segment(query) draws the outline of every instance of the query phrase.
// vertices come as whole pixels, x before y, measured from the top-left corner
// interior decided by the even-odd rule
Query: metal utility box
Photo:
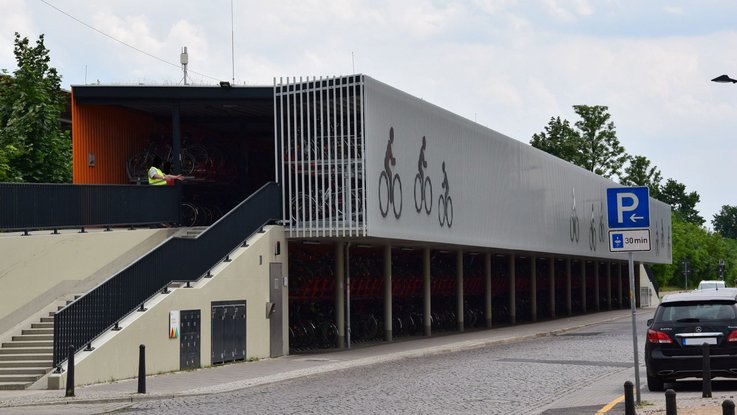
[[[180,327],[180,370],[192,369],[199,368],[201,363],[200,355],[201,351],[201,314],[200,310],[181,310],[180,315],[181,320]]]
[[[212,364],[221,364],[238,360],[244,360],[246,353],[246,300],[241,301],[220,301],[212,303],[211,315],[212,319],[211,342],[211,360]]]

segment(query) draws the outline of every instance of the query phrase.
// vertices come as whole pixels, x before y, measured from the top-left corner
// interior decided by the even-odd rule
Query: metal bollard
[[[636,415],[634,397],[634,386],[632,382],[626,381],[624,384],[625,408],[625,415]]]
[[[703,345],[703,367],[702,390],[702,398],[712,397],[712,385],[711,381],[710,358],[710,348],[709,344],[705,343]]]
[[[677,415],[676,392],[672,389],[667,389],[665,392],[666,411],[666,415]]]
[[[75,397],[75,391],[74,387],[75,381],[74,376],[75,370],[74,365],[74,361],[75,347],[72,345],[69,346],[68,360],[67,364],[68,368],[66,383],[65,397]]]
[[[723,401],[722,406],[722,415],[735,415],[735,405],[733,401],[728,399]]]
[[[138,384],[138,388],[137,393],[146,394],[146,381],[145,358],[145,345],[141,344],[139,347],[139,365]]]

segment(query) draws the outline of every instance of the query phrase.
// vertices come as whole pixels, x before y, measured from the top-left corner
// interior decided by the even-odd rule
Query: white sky
[[[666,178],[674,178],[702,196],[698,209],[709,225],[723,204],[737,205],[733,179],[737,158],[733,132],[737,126],[737,85],[712,83],[710,79],[725,73],[737,79],[737,3],[733,0],[478,0],[456,1],[422,0],[282,0],[234,0],[231,44],[231,0],[2,0],[0,7],[0,69],[14,70],[13,41],[14,31],[34,41],[43,32],[52,63],[63,77],[63,86],[99,82],[103,84],[179,84],[183,75],[178,65],[181,46],[189,47],[189,81],[201,85],[234,78],[237,84],[270,85],[280,76],[326,76],[363,73],[528,144],[533,133],[541,132],[553,115],[576,121],[572,105],[608,105],[621,142],[629,154],[647,156]],[[127,44],[176,65],[169,65],[115,41],[64,14],[65,13]]]

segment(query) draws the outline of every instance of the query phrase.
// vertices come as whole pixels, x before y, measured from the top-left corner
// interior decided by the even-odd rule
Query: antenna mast
[[[233,5],[233,0],[231,0],[231,49],[232,71],[232,84],[235,85],[234,72],[234,32]]]
[[[183,74],[183,81],[184,85],[188,85],[187,78],[187,73],[188,57],[187,48],[188,47],[184,46],[180,55],[180,62],[182,66]]]

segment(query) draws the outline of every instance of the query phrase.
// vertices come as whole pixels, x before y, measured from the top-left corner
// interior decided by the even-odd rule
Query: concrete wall
[[[75,230],[62,231],[59,235],[42,234],[38,231],[29,236],[9,235],[0,237],[0,322],[0,335],[10,331],[30,316],[62,297],[85,292],[109,277],[161,243],[173,233],[171,229],[119,230],[112,231],[92,230],[82,234]]]
[[[283,226],[268,226],[265,233],[257,233],[248,240],[249,247],[236,249],[230,256],[232,262],[218,264],[213,270],[213,278],[204,278],[193,284],[191,288],[175,288],[168,294],[160,294],[146,304],[147,312],[134,312],[121,322],[122,330],[117,332],[109,331],[92,343],[95,348],[92,352],[80,351],[75,357],[75,384],[80,385],[104,382],[138,376],[139,344],[146,345],[146,369],[147,375],[180,370],[180,338],[169,339],[169,312],[175,310],[201,310],[201,365],[205,367],[211,365],[211,303],[215,301],[236,300],[247,300],[246,358],[267,358],[270,354],[270,323],[266,316],[266,304],[269,299],[269,263],[278,262],[283,264],[283,275],[287,275],[288,259]],[[284,307],[282,315],[284,345],[283,353],[288,354],[288,336],[287,287],[283,287],[283,301]],[[65,386],[67,371],[60,375],[51,375],[47,385],[51,388]],[[275,256],[275,247],[278,240],[283,248],[280,255]]]

